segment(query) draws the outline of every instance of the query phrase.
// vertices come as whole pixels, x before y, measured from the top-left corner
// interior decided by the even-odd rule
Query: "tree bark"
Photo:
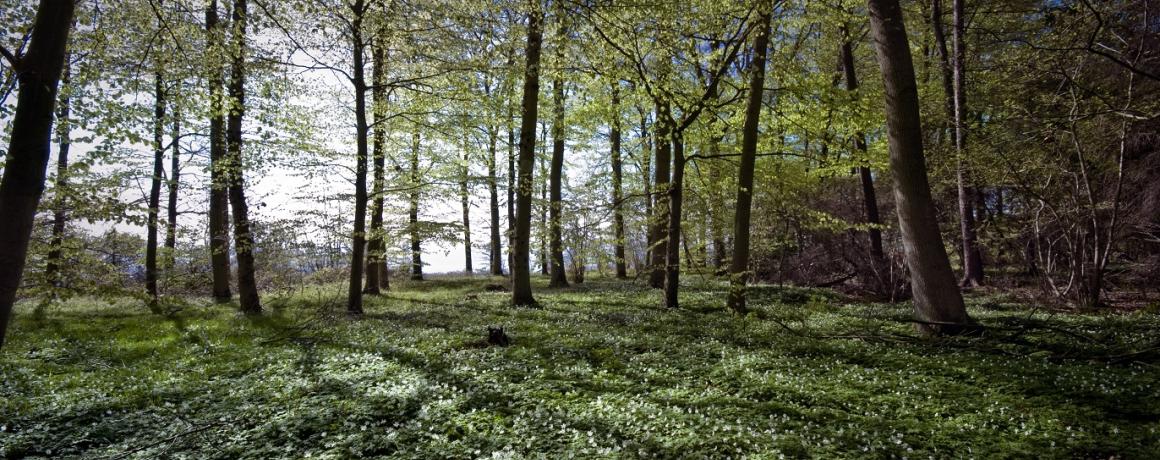
[[[772,12],[767,4],[760,21],[754,45],[754,55],[750,77],[750,85],[742,134],[742,142],[735,210],[734,233],[734,250],[730,268],[730,288],[727,299],[728,308],[738,314],[743,314],[747,311],[746,300],[746,285],[749,279],[750,227],[752,200],[752,192],[761,107],[763,98],[765,70]]]
[[[374,116],[373,137],[373,182],[368,250],[366,266],[366,282],[362,292],[374,295],[380,294],[383,288],[389,289],[384,252],[385,246],[383,228],[385,165],[385,144],[386,140],[385,109],[386,99],[385,54],[381,44],[376,41],[372,45],[372,66],[374,87],[371,91],[372,97],[372,112]]]
[[[178,208],[178,196],[180,181],[180,123],[181,117],[180,108],[175,102],[173,111],[172,130],[172,146],[167,194],[167,217],[166,236],[164,244],[165,250],[163,267],[167,270],[172,270],[176,261],[176,247]],[[177,101],[180,93],[175,91],[173,100]]]
[[[640,130],[641,154],[640,167],[644,200],[645,216],[646,227],[644,231],[646,241],[645,256],[646,265],[651,266],[654,241],[654,235],[650,221],[653,215],[652,173],[651,169],[652,157],[652,147],[649,134],[648,113],[638,106],[640,114]],[[636,269],[638,277],[642,271],[639,264]]]
[[[725,211],[722,206],[725,198],[717,191],[721,184],[721,167],[714,163],[709,165],[709,171],[710,181],[714,189],[710,196],[711,201],[709,213],[710,221],[710,231],[713,250],[711,264],[717,275],[723,274],[725,261],[727,257],[727,252],[724,233],[724,220],[721,216]],[[709,143],[709,155],[714,156],[720,155],[720,144],[723,138],[715,132],[711,136]]]
[[[512,122],[514,115],[509,108],[508,121],[508,144],[507,163],[508,171],[507,194],[507,216],[508,226],[507,230],[508,248],[508,261],[509,271],[514,269],[515,264],[514,251],[514,247],[516,216],[515,208],[516,184],[516,145],[514,124]]]
[[[52,236],[45,269],[45,278],[50,288],[60,288],[64,285],[62,272],[64,236],[67,224],[68,215],[67,208],[69,155],[71,143],[71,122],[70,118],[71,106],[70,84],[71,78],[69,54],[65,54],[60,85],[63,89],[59,102],[56,118],[56,128],[58,139],[58,153],[54,191]]]
[[[514,263],[511,269],[513,282],[512,291],[512,305],[536,305],[531,289],[529,260],[533,177],[533,171],[535,163],[536,125],[538,110],[539,80],[543,14],[537,0],[529,16],[525,72],[521,108],[522,112],[521,121],[519,151],[519,183],[517,191],[516,227],[513,247]]]
[[[550,257],[551,265],[549,286],[554,288],[565,287],[569,285],[567,278],[563,252],[561,215],[562,209],[562,179],[565,148],[565,109],[564,82],[562,78],[558,78],[553,81],[554,107],[554,118],[552,128],[553,142],[549,178],[549,215]],[[558,49],[562,48],[563,44],[562,40],[557,44]]]
[[[928,334],[957,333],[971,328],[972,322],[966,311],[942,242],[931,197],[924,158],[917,86],[901,9],[897,0],[868,0],[872,33],[875,41],[884,83],[891,170],[893,175],[895,196],[906,261],[910,271],[915,310],[920,330]]]
[[[419,126],[415,126],[415,131],[412,135],[412,147],[410,161],[410,184],[411,190],[409,196],[409,228],[411,251],[411,280],[423,281],[421,240],[419,229],[418,211],[420,196],[419,157],[421,145],[420,144],[421,136],[419,132]]]
[[[671,182],[668,193],[670,211],[667,232],[670,240],[667,246],[665,270],[664,291],[664,305],[669,308],[679,308],[678,294],[679,290],[681,227],[683,197],[683,182],[685,163],[683,134],[679,131],[674,131],[672,138],[672,152],[673,162]]]
[[[965,161],[967,144],[966,108],[965,23],[964,0],[953,0],[953,72],[955,145],[957,164],[958,199],[963,247],[963,267],[964,273],[960,285],[966,287],[973,287],[981,285],[983,281],[983,265],[980,251],[977,244],[977,233],[975,213],[976,193],[971,185],[970,172]]]
[[[216,0],[210,0],[206,10],[207,45],[209,49],[207,61],[210,107],[209,141],[211,182],[210,187],[209,218],[210,252],[213,297],[216,303],[225,303],[231,301],[229,241],[229,209],[228,186],[226,176],[226,149],[224,132],[225,126],[223,102],[224,70],[221,64],[223,32],[219,24]]]
[[[548,246],[548,237],[549,233],[548,220],[548,185],[549,181],[542,181],[540,191],[539,215],[540,219],[538,235],[540,247],[538,252],[541,274],[547,276],[550,272],[550,266]],[[542,153],[538,159],[540,166],[540,173],[541,177],[549,175],[548,167],[545,166],[545,154]],[[541,127],[541,144],[546,146],[547,140],[547,125]]]
[[[158,235],[160,198],[164,168],[165,147],[164,142],[166,103],[164,87],[165,83],[163,74],[164,64],[160,61],[162,53],[155,53],[154,90],[154,99],[153,140],[154,152],[150,191],[148,198],[147,225],[145,260],[145,281],[146,293],[149,297],[148,306],[151,311],[157,312],[159,292],[158,285]],[[164,25],[159,22],[159,28]]]
[[[496,276],[503,276],[503,255],[501,235],[500,213],[496,155],[499,131],[499,126],[491,126],[488,130],[489,143],[488,152],[488,180],[490,219],[491,223],[490,230],[490,240],[489,273]]]
[[[246,202],[244,180],[244,165],[242,159],[242,124],[245,108],[245,51],[247,12],[247,0],[235,0],[232,14],[233,24],[233,37],[231,73],[228,91],[230,98],[229,111],[227,117],[227,149],[225,162],[227,171],[229,200],[232,208],[236,256],[238,265],[237,282],[241,312],[248,315],[260,314],[262,310],[256,283],[253,250],[253,239],[250,226],[248,206]]]
[[[50,154],[53,115],[75,4],[70,1],[43,1],[39,5],[26,54],[17,61],[19,92],[0,189],[0,234],[0,348],[3,344],[17,291],[20,285],[37,208],[45,187],[46,172]]]
[[[462,212],[463,231],[465,258],[465,272],[469,274],[473,273],[472,252],[472,244],[470,220],[470,202],[469,179],[470,171],[469,166],[470,162],[469,147],[468,143],[465,138],[463,154],[463,163],[461,172],[460,193]]]
[[[368,202],[367,178],[368,174],[368,139],[370,131],[367,119],[366,96],[368,89],[365,77],[365,45],[362,32],[363,16],[366,10],[364,0],[355,0],[350,6],[353,16],[351,23],[351,31],[353,59],[352,64],[352,81],[355,93],[356,147],[354,227],[352,237],[352,249],[348,292],[347,311],[348,315],[363,315],[362,285],[366,246],[366,217]]]
[[[943,24],[943,17],[941,0],[932,0],[931,7],[931,27],[936,44],[935,48],[939,56],[941,73],[941,82],[944,92],[944,111],[946,119],[946,126],[950,127],[955,117],[953,80],[948,47]]]
[[[619,81],[614,81],[611,88],[612,104],[612,114],[610,126],[610,133],[612,181],[613,233],[614,241],[615,275],[617,279],[627,279],[627,270],[625,258],[625,246],[623,196],[622,187],[623,177],[621,153],[621,118],[619,94]]]
[[[669,193],[671,150],[671,141],[670,136],[672,131],[670,107],[668,101],[661,101],[656,104],[655,138],[656,142],[653,186],[654,200],[653,208],[654,214],[651,226],[651,271],[649,281],[651,287],[658,289],[664,287],[665,269],[669,240],[668,236],[669,204]]]

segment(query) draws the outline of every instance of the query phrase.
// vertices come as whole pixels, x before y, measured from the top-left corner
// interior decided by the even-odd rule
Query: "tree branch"
[[[21,59],[13,54],[6,48],[2,45],[0,45],[0,52],[4,57],[10,64],[13,69],[18,69],[21,63]]]

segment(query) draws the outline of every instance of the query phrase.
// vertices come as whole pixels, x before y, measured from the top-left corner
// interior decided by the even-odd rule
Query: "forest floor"
[[[706,458],[864,458],[1160,458],[1160,316],[1153,313],[1079,314],[1032,309],[993,294],[970,298],[971,313],[990,330],[982,336],[927,340],[916,337],[908,305],[854,303],[829,291],[760,286],[751,290],[752,315],[737,318],[723,310],[724,285],[690,285],[682,297],[684,308],[674,311],[658,307],[658,293],[633,283],[599,280],[563,290],[548,290],[536,279],[541,309],[511,309],[507,293],[484,290],[497,279],[460,277],[399,284],[389,295],[368,298],[365,317],[354,321],[342,314],[341,286],[313,287],[264,298],[267,315],[254,320],[238,316],[232,308],[193,298],[168,306],[175,311],[166,318],[149,314],[138,299],[74,299],[37,313],[33,304],[20,304],[8,346],[0,353],[0,457],[173,458],[340,458],[386,456],[417,458]],[[508,347],[486,346],[487,326],[503,325],[513,341]]]

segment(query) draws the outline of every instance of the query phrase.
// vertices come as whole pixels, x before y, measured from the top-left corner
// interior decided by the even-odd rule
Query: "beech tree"
[[[237,283],[241,311],[248,315],[260,314],[262,310],[255,277],[254,244],[246,195],[242,149],[243,145],[242,120],[245,112],[246,44],[246,32],[248,13],[247,0],[234,0],[231,25],[232,33],[230,79],[228,84],[229,108],[226,119],[226,150],[225,165],[229,199],[232,211],[236,258],[238,266]]]
[[[747,311],[745,290],[749,277],[750,214],[752,205],[753,189],[753,181],[761,107],[765,88],[764,79],[771,20],[774,6],[768,1],[761,5],[760,19],[757,25],[757,31],[753,47],[753,58],[749,72],[749,92],[746,106],[738,181],[738,187],[735,210],[734,233],[734,253],[731,261],[730,274],[730,288],[727,301],[728,308],[741,315]]]
[[[145,259],[145,284],[146,292],[149,297],[149,308],[154,311],[158,311],[158,277],[158,234],[161,190],[164,173],[164,160],[166,148],[164,137],[166,130],[166,112],[167,111],[165,69],[167,65],[165,61],[166,52],[162,49],[153,54],[154,101],[153,126],[153,164],[148,201]],[[163,18],[159,15],[157,23],[158,31],[165,27]]]
[[[365,77],[366,58],[365,58],[367,43],[364,38],[363,26],[371,5],[366,0],[355,0],[347,6],[350,10],[349,29],[353,59],[351,65],[351,81],[354,91],[356,126],[356,149],[354,227],[353,231],[347,309],[348,314],[359,315],[363,314],[362,301],[362,287],[366,241],[366,215],[368,204],[367,175],[368,171],[368,147],[369,127],[366,98],[369,87]]]
[[[867,0],[873,36],[885,87],[887,134],[890,146],[890,161],[895,197],[906,262],[910,271],[915,310],[919,329],[928,334],[951,334],[966,331],[972,322],[966,311],[941,238],[929,186],[923,150],[918,95],[913,65],[901,9],[898,0]]]
[[[5,159],[3,176],[0,180],[0,221],[5,222],[0,228],[0,347],[3,346],[17,292],[21,282],[36,210],[45,187],[46,172],[50,151],[54,110],[58,101],[57,94],[66,55],[66,48],[73,18],[75,4],[69,1],[42,1],[38,7],[29,44],[23,55],[17,55],[5,48],[0,49],[11,67],[18,70],[19,97],[12,124],[12,131]]]
[[[205,66],[206,67],[210,112],[209,128],[210,178],[210,191],[208,225],[210,240],[209,248],[211,264],[213,297],[217,303],[229,302],[232,297],[230,284],[229,227],[229,206],[228,185],[226,177],[225,109],[223,95],[224,80],[223,55],[224,30],[219,21],[217,0],[210,0],[207,5],[205,15],[207,40]]]
[[[552,143],[549,178],[549,206],[550,270],[550,280],[549,287],[567,287],[569,283],[566,275],[562,237],[562,194],[563,168],[566,144],[565,137],[566,130],[565,123],[565,82],[563,69],[568,32],[564,22],[564,13],[561,8],[557,13],[557,30],[555,44],[555,77],[552,83],[553,89],[553,119],[551,127]]]
[[[867,233],[869,243],[870,271],[865,282],[877,291],[884,292],[886,280],[886,258],[882,240],[881,222],[876,191],[873,177],[870,167],[863,165],[856,167],[862,191],[863,205],[866,221],[870,226]],[[858,82],[852,44],[848,36],[848,30],[843,26],[843,39],[840,51],[841,66],[845,82],[845,88],[857,98]],[[855,132],[853,136],[853,148],[865,158],[868,149],[865,133]]]
[[[373,135],[373,189],[371,193],[371,217],[366,265],[366,281],[363,292],[367,294],[379,294],[383,290],[389,290],[389,270],[385,254],[386,244],[383,225],[384,224],[385,188],[386,141],[387,89],[385,46],[382,36],[385,32],[381,27],[372,43],[373,87],[372,91]]]
[[[51,288],[61,288],[63,283],[62,274],[64,236],[68,220],[67,201],[67,193],[63,193],[68,187],[69,154],[71,147],[71,139],[72,121],[70,117],[71,108],[70,57],[67,53],[64,60],[61,82],[61,94],[55,119],[58,144],[58,154],[56,168],[56,182],[53,187],[58,191],[54,194],[53,211],[53,219],[51,248],[48,254],[45,269],[45,277]]]
[[[532,293],[530,274],[530,243],[532,192],[534,186],[533,177],[535,158],[536,124],[538,113],[538,105],[543,13],[538,0],[532,0],[528,15],[526,59],[521,107],[521,119],[519,137],[518,177],[515,232],[513,244],[512,289],[512,304],[516,306],[536,304]]]

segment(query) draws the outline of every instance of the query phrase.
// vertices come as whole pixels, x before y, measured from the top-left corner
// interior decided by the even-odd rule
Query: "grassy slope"
[[[724,292],[709,286],[688,288],[682,311],[660,310],[656,293],[628,284],[599,281],[572,290],[538,293],[543,310],[512,309],[504,305],[508,294],[481,292],[486,278],[440,280],[410,285],[368,303],[365,320],[343,319],[337,288],[266,298],[269,316],[256,321],[239,318],[227,307],[187,306],[171,319],[149,316],[138,303],[79,300],[52,309],[38,320],[27,305],[19,310],[10,345],[0,354],[0,457],[42,456],[212,458],[399,456],[419,458],[522,457],[706,457],[972,457],[1160,457],[1160,375],[1155,354],[1146,353],[1109,365],[1107,357],[1153,346],[1160,321],[1156,316],[1053,316],[976,299],[971,313],[998,330],[988,337],[929,342],[914,340],[904,306],[850,305],[825,292],[759,287],[753,294],[756,314],[734,319],[720,308]],[[504,324],[515,341],[509,348],[482,347],[488,324]]]

